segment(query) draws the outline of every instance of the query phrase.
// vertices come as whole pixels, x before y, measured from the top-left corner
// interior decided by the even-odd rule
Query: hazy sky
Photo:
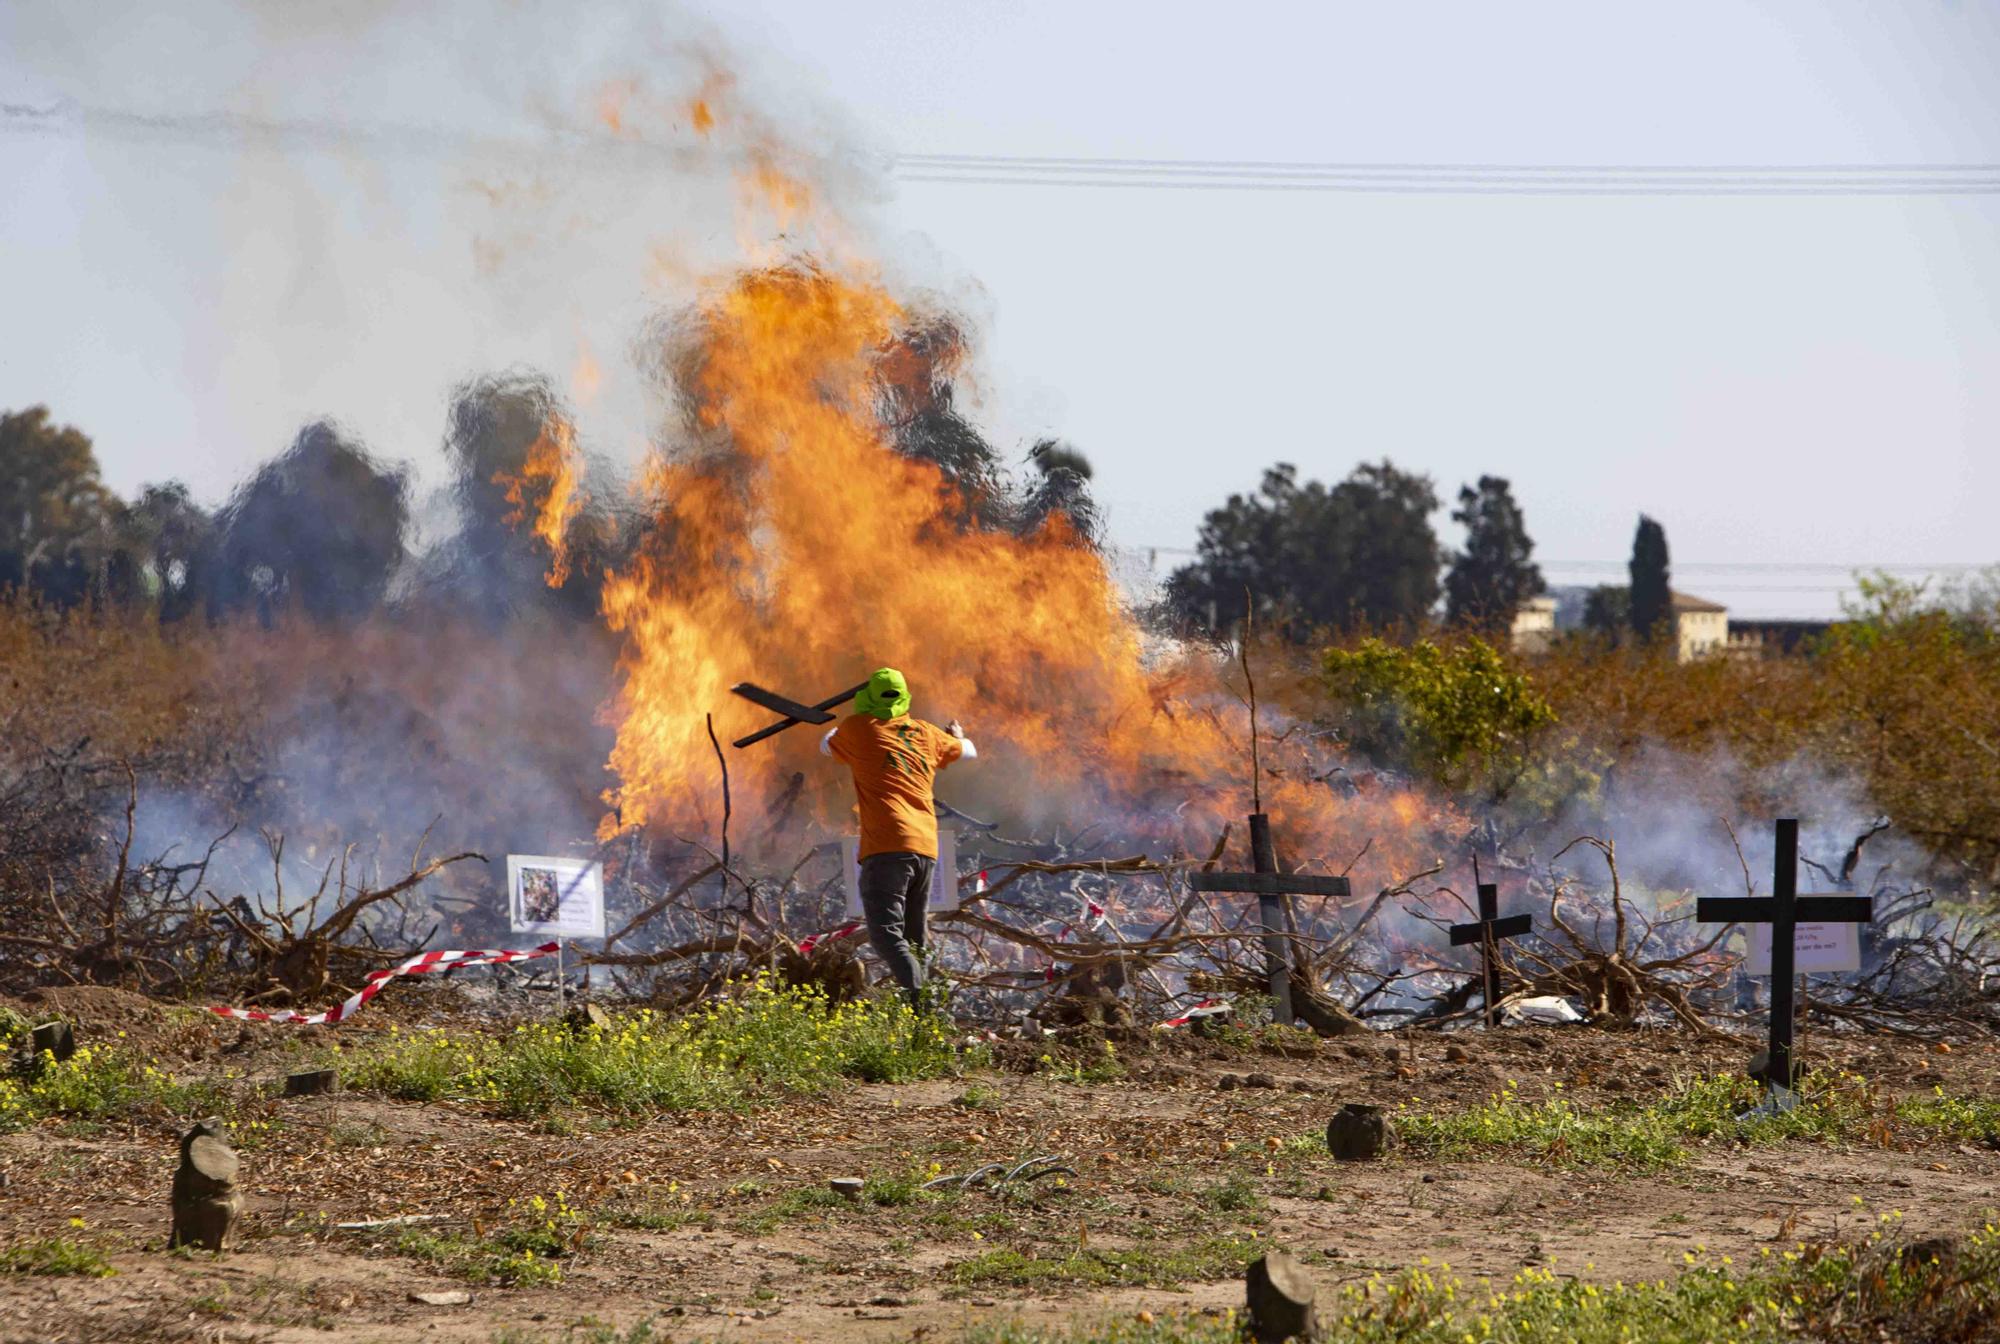
[[[1983,3],[1242,5],[778,4],[80,5],[0,3],[0,104],[61,112],[0,120],[0,407],[42,402],[92,434],[115,487],[179,475],[212,500],[313,416],[336,415],[383,454],[434,466],[451,385],[517,363],[569,376],[586,349],[605,370],[581,423],[600,450],[626,458],[644,441],[645,401],[627,355],[648,315],[686,299],[694,277],[736,255],[746,226],[724,160],[696,149],[669,111],[719,68],[737,77],[729,97],[794,146],[902,283],[937,290],[980,320],[979,417],[1010,453],[1052,431],[1089,452],[1118,543],[1190,547],[1202,513],[1282,459],[1329,480],[1381,455],[1433,475],[1446,495],[1483,472],[1509,476],[1550,562],[1622,562],[1641,508],[1666,523],[1681,586],[1755,614],[1829,612],[1845,566],[2000,561],[1990,515],[2000,491],[2000,196],[1592,197],[1131,190],[899,181],[897,153],[1495,164],[2000,164],[2000,6]],[[605,147],[593,109],[621,79],[652,116],[636,140]],[[1551,564],[1551,579],[1611,578],[1614,572]]]

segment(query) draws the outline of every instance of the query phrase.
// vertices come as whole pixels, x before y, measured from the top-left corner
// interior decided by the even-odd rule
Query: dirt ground
[[[169,1120],[104,1130],[58,1124],[0,1138],[0,1248],[59,1234],[110,1248],[111,1278],[0,1276],[0,1340],[296,1341],[566,1339],[578,1327],[655,1320],[659,1334],[756,1340],[948,1338],[982,1318],[1064,1322],[1123,1312],[1232,1306],[1242,1299],[1236,1263],[1207,1253],[1220,1238],[1295,1250],[1327,1285],[1432,1259],[1469,1277],[1505,1278],[1530,1264],[1603,1281],[1670,1276],[1696,1246],[1745,1262],[1776,1242],[1863,1233],[1897,1210],[1904,1238],[1963,1233],[2000,1206],[2000,1151],[1905,1131],[1852,1142],[1702,1143],[1690,1164],[1647,1176],[1509,1160],[1441,1161],[1400,1152],[1377,1164],[1342,1164],[1290,1141],[1319,1130],[1342,1101],[1473,1105],[1511,1080],[1525,1101],[1563,1092],[1584,1107],[1664,1093],[1679,1074],[1740,1069],[1745,1051],[1676,1034],[1567,1029],[1378,1036],[1263,1056],[1186,1036],[1122,1047],[1127,1076],[1088,1084],[1033,1071],[1033,1056],[953,1081],[867,1086],[740,1115],[676,1114],[623,1123],[579,1115],[563,1134],[461,1105],[321,1097],[269,1102],[268,1124],[241,1152],[247,1209],[240,1248],[218,1258],[163,1250],[176,1129]],[[472,1286],[394,1246],[394,1234],[335,1231],[328,1224],[426,1214],[425,1230],[481,1232],[558,1191],[591,1222],[559,1285]],[[1892,1094],[1944,1087],[1961,1096],[1994,1096],[2000,1061],[1991,1044],[1961,1043],[1947,1052],[1916,1042],[1877,1037],[1812,1043],[1818,1062],[1861,1073]],[[1076,1173],[1018,1189],[883,1206],[842,1202],[825,1190],[829,1177],[896,1178],[1045,1154],[1062,1155]],[[125,1004],[160,1049],[273,1078],[287,1067],[284,1029],[174,1024]],[[1147,1286],[1092,1286],[1034,1272],[1083,1250],[1153,1254]],[[411,1294],[469,1287],[470,1305],[426,1307]],[[1254,1072],[1277,1086],[1222,1086],[1222,1075]],[[1018,1274],[993,1259],[1008,1250],[1034,1259]]]

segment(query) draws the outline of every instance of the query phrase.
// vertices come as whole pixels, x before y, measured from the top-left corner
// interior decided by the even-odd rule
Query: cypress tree
[[[1663,527],[1656,521],[1642,514],[1636,531],[1629,568],[1630,584],[1629,612],[1632,629],[1643,642],[1672,633],[1671,597],[1668,547]]]

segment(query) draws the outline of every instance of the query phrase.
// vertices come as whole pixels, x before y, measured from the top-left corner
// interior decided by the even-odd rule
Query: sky
[[[1617,581],[1641,510],[1666,524],[1679,586],[1751,615],[1829,616],[1855,567],[1967,567],[2000,561],[1989,514],[2000,489],[2000,195],[1709,197],[1193,191],[915,181],[897,155],[934,154],[1362,163],[1686,165],[2000,164],[2000,6],[1975,3],[1675,4],[812,4],[65,4],[10,0],[0,14],[0,297],[0,408],[42,403],[92,435],[114,488],[179,476],[212,502],[311,419],[330,414],[433,486],[450,388],[495,368],[546,368],[569,383],[586,443],[618,461],[638,456],[655,413],[636,355],[649,322],[756,243],[723,151],[698,145],[677,109],[721,78],[738,140],[781,139],[896,282],[970,314],[979,337],[972,409],[1010,456],[1055,433],[1089,454],[1115,543],[1179,564],[1206,513],[1280,460],[1325,481],[1382,456],[1433,477],[1444,499],[1484,473],[1510,478],[1552,582]],[[602,134],[607,88],[638,132]]]

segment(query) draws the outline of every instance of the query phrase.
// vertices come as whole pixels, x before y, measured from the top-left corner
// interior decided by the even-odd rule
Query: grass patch
[[[712,1227],[715,1221],[712,1212],[692,1207],[691,1197],[675,1180],[666,1189],[647,1192],[635,1202],[619,1202],[594,1210],[594,1216],[603,1224],[624,1229],[664,1232],[691,1226]]]
[[[1457,1112],[1405,1106],[1394,1115],[1395,1131],[1410,1150],[1423,1156],[1472,1157],[1503,1153],[1568,1165],[1657,1170],[1682,1164],[1690,1157],[1688,1142],[1725,1134],[1761,1144],[1796,1138],[1831,1138],[1859,1130],[1871,1112],[1874,1099],[1865,1081],[1852,1075],[1815,1076],[1804,1082],[1799,1106],[1788,1114],[1753,1119],[1738,1119],[1763,1096],[1758,1083],[1732,1074],[1688,1078],[1663,1100],[1647,1104],[1617,1103],[1602,1109],[1584,1109],[1561,1097],[1535,1103],[1521,1102],[1512,1081],[1481,1105]]]
[[[859,1197],[852,1200],[821,1184],[790,1189],[743,1220],[742,1229],[753,1234],[767,1234],[787,1222],[809,1217],[827,1220],[882,1208],[897,1208],[920,1204],[937,1205],[952,1203],[957,1192],[922,1189],[929,1172],[909,1175],[866,1179]]]
[[[1058,1081],[1078,1085],[1087,1085],[1113,1081],[1126,1077],[1127,1071],[1118,1057],[1114,1045],[1105,1040],[1099,1053],[1075,1057],[1046,1052],[1037,1059],[1037,1071]]]
[[[963,1336],[964,1344],[1242,1344],[1248,1338],[1239,1316],[1234,1311],[1196,1314],[1140,1312],[1134,1315],[1056,1329],[1027,1326],[1019,1322],[985,1323],[974,1327]]]
[[[590,1246],[590,1224],[559,1190],[552,1202],[538,1195],[526,1201],[510,1201],[507,1223],[490,1231],[475,1221],[471,1235],[406,1227],[394,1240],[397,1252],[432,1265],[470,1283],[522,1286],[551,1285],[562,1281],[562,1261]]]
[[[1931,1094],[1905,1098],[1895,1107],[1898,1118],[1909,1124],[1943,1137],[1981,1142],[1994,1147],[2000,1147],[2000,1100],[1958,1098],[1946,1094],[1942,1087],[1936,1087]]]
[[[974,1110],[993,1108],[999,1104],[1002,1095],[999,1089],[976,1083],[967,1086],[961,1094],[954,1100],[954,1104],[962,1108]]]
[[[12,1075],[0,1076],[0,1132],[19,1130],[44,1120],[59,1118],[84,1125],[136,1115],[189,1119],[216,1114],[234,1122],[244,1111],[245,1084],[235,1075],[183,1082],[115,1045],[83,1045],[69,1060],[57,1061],[46,1054]],[[240,1144],[249,1143],[271,1126],[268,1116],[261,1116],[252,1124],[246,1120],[232,1139]]]
[[[25,1241],[0,1249],[0,1272],[45,1276],[108,1277],[117,1272],[100,1251],[85,1243],[65,1237],[55,1236]]]
[[[652,1317],[631,1324],[623,1333],[615,1326],[588,1320],[568,1327],[562,1334],[531,1334],[513,1327],[503,1328],[492,1336],[492,1344],[665,1344],[672,1337],[656,1333]]]
[[[1711,1344],[1788,1344],[1803,1339],[1987,1340],[2000,1313],[2000,1238],[1990,1226],[1942,1255],[1895,1250],[1876,1238],[1864,1246],[1810,1246],[1759,1260],[1752,1268],[1698,1256],[1675,1279],[1605,1285],[1578,1281],[1549,1268],[1525,1269],[1508,1284],[1467,1283],[1442,1266],[1422,1266],[1321,1295],[1319,1316],[1329,1338],[1348,1344],[1460,1344],[1464,1341],[1510,1341],[1516,1344]],[[1130,1317],[1050,1329],[1013,1322],[983,1324],[966,1333],[967,1344],[1240,1344],[1246,1337],[1241,1319],[1233,1313],[1155,1316],[1143,1311]]]
[[[1202,1203],[1215,1211],[1237,1213],[1254,1211],[1264,1207],[1264,1199],[1248,1176],[1240,1172],[1229,1174],[1225,1179],[1203,1189],[1199,1196]]]
[[[844,1081],[897,1082],[945,1076],[970,1063],[955,1046],[946,1023],[913,1012],[899,999],[887,998],[834,1005],[812,988],[782,988],[761,975],[735,996],[715,1001],[685,1017],[669,1020],[645,1009],[606,1026],[575,1031],[562,1024],[525,1024],[502,1036],[466,1036],[437,1031],[393,1035],[388,1042],[341,1054],[337,1064],[348,1087],[422,1102],[446,1098],[486,1102],[515,1116],[547,1116],[569,1106],[592,1106],[622,1112],[738,1108],[769,1095],[823,1093]]]
[[[1161,1249],[1145,1246],[1124,1250],[1078,1247],[1058,1256],[1044,1257],[1033,1251],[998,1248],[952,1266],[951,1277],[956,1284],[969,1287],[1004,1285],[1022,1287],[1067,1286],[1171,1288],[1188,1281],[1212,1280],[1233,1276],[1266,1248],[1259,1242],[1223,1237]]]

